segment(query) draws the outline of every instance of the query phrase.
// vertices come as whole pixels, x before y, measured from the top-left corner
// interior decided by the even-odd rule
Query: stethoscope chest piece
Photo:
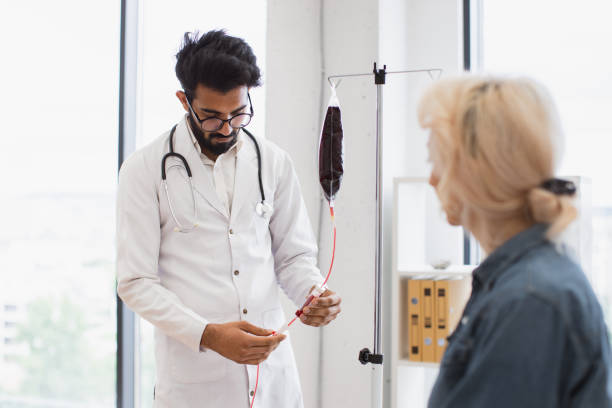
[[[269,219],[273,211],[273,207],[268,203],[264,201],[259,201],[261,202],[258,202],[255,209],[257,214],[258,215],[262,217],[267,218]]]

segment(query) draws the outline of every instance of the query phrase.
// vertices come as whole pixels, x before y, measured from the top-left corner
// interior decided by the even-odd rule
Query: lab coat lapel
[[[259,192],[258,172],[257,158],[255,148],[251,139],[241,134],[244,141],[242,147],[238,153],[237,158],[231,216],[232,223],[236,220],[242,208],[251,208],[254,210],[255,205],[260,199],[258,192],[256,198],[253,194],[253,190],[257,189]]]
[[[229,214],[219,198],[212,184],[211,179],[205,171],[204,166],[198,152],[194,146],[185,119],[178,124],[175,136],[175,151],[183,155],[189,164],[192,174],[192,179],[194,188],[199,195],[206,200],[209,204],[223,215],[229,218]]]

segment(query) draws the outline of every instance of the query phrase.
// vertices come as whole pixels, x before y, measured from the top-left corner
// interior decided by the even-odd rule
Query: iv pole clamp
[[[377,69],[377,65],[375,61],[374,63],[374,68],[373,70],[375,82],[376,85],[382,85],[386,83],[386,73],[387,75],[386,68],[386,64],[384,65],[382,69]]]
[[[382,161],[381,161],[382,149],[382,87],[386,82],[386,65],[381,69],[377,69],[377,65],[374,61],[373,75],[374,73],[374,80],[377,90],[377,105],[376,154],[376,212],[377,210],[376,225],[377,243],[375,257],[375,303],[374,326],[374,340],[373,353],[367,348],[363,348],[359,353],[358,359],[362,365],[369,364],[383,365],[383,355],[381,351],[381,299],[382,277],[382,188]]]

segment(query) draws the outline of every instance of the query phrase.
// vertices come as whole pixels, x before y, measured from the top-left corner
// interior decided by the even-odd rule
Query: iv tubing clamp
[[[368,363],[374,364],[378,364],[382,365],[383,363],[383,355],[381,354],[374,354],[367,348],[365,348],[360,351],[359,356],[358,358],[360,362],[364,365]]]

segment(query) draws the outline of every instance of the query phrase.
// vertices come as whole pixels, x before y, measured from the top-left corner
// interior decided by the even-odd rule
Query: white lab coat
[[[234,195],[230,217],[218,197],[189,135],[186,120],[178,123],[174,138],[174,150],[185,157],[193,174],[199,228],[187,233],[177,232],[161,182],[161,158],[168,150],[168,132],[127,159],[120,170],[117,206],[117,260],[118,294],[129,307],[155,326],[155,351],[157,372],[155,407],[218,407],[223,408],[250,407],[250,392],[255,388],[256,366],[239,365],[211,350],[199,351],[201,335],[208,322],[217,323],[244,320],[268,329],[277,329],[286,320],[279,302],[279,285],[296,305],[302,303],[313,285],[322,283],[323,279],[315,265],[317,248],[292,162],[286,153],[267,140],[258,138],[262,156],[262,174],[266,199],[275,209],[266,219],[256,214],[255,206],[261,200],[257,178],[257,158],[254,145],[247,135],[237,157]],[[301,390],[290,341],[285,340],[260,367],[260,378],[254,408],[291,408],[303,406]],[[177,216],[183,226],[193,222],[192,199],[184,168],[176,158],[169,158],[166,163],[169,192]]]

